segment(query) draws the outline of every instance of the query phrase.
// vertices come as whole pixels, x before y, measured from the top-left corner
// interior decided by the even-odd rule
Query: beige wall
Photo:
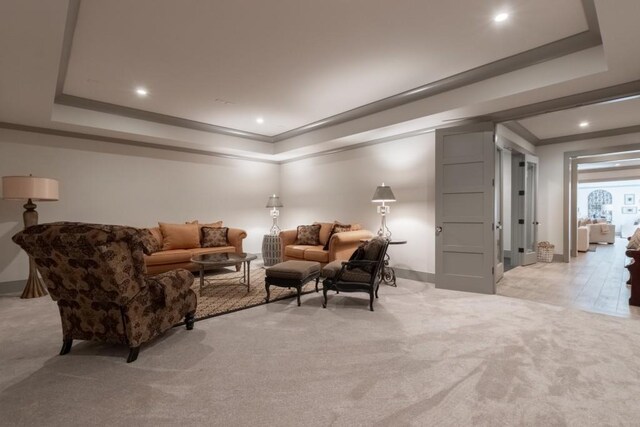
[[[394,238],[408,240],[408,245],[391,247],[392,266],[424,272],[434,273],[434,261],[435,239],[434,232],[435,210],[435,136],[433,132],[422,135],[323,156],[285,163],[281,167],[281,193],[284,206],[282,213],[282,224],[286,229],[316,221],[330,221],[357,222],[374,232],[379,228],[380,218],[376,211],[376,204],[370,202],[376,187],[383,182],[391,187],[397,199],[391,206],[388,224]]]
[[[42,202],[37,205],[41,223],[61,220],[121,224],[136,226],[154,226],[158,221],[175,222],[196,219],[203,221],[224,220],[227,226],[243,228],[249,233],[244,245],[248,252],[261,252],[262,235],[269,231],[271,221],[265,205],[270,194],[279,190],[279,166],[274,164],[236,160],[87,140],[0,129],[0,176],[30,174],[54,178],[60,180],[60,200],[56,202]],[[0,283],[27,278],[27,256],[10,240],[11,236],[22,228],[22,202],[0,200]]]
[[[555,254],[563,254],[563,173],[564,153],[581,150],[620,146],[640,143],[640,134],[625,135],[541,146],[536,148],[536,155],[540,158],[539,201],[539,240],[547,240],[555,245]]]

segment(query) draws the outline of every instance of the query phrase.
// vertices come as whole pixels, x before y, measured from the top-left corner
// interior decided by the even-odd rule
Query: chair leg
[[[63,345],[60,352],[60,355],[64,355],[69,353],[72,345],[73,339],[63,339]]]
[[[374,311],[373,306],[374,296],[374,292],[372,288],[369,294],[370,294],[370,311]]]
[[[301,285],[299,285],[296,287],[297,291],[297,304],[299,308],[301,305],[301,299],[300,301],[301,293]]]
[[[130,350],[127,360],[127,363],[131,363],[135,361],[137,359],[139,352],[140,347],[138,346],[136,347],[131,347]]]
[[[323,287],[323,302],[322,304],[323,308],[326,308],[327,304],[327,289],[324,285]]]
[[[379,283],[378,283],[375,288],[375,298],[379,298],[378,297]]]
[[[318,288],[319,282],[319,277],[320,279],[319,275],[316,279],[315,284],[315,290],[317,294],[319,291],[319,286]]]
[[[195,320],[195,314],[193,313],[188,313],[185,317],[185,321],[186,329],[188,330],[192,330],[194,326]]]
[[[269,283],[265,283],[265,288],[267,296],[266,297],[265,301],[268,303],[270,299],[270,287]]]
[[[236,264],[238,265],[235,265],[236,272],[239,272],[241,268],[241,264]]]

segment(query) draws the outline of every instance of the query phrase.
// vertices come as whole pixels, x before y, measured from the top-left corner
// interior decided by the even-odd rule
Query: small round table
[[[210,253],[196,255],[191,258],[191,262],[199,265],[200,269],[200,294],[202,294],[202,290],[205,284],[204,273],[205,268],[216,268],[242,265],[242,275],[238,277],[240,283],[247,286],[247,292],[250,292],[250,262],[258,257],[254,254],[242,253]],[[219,280],[229,280],[227,279],[216,279]],[[217,280],[215,279],[207,279],[210,280]]]

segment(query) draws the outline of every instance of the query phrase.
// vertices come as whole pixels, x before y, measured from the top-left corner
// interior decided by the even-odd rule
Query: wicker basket
[[[549,263],[553,261],[554,250],[555,246],[549,242],[545,241],[538,243],[537,248],[537,261],[541,262],[545,262]]]

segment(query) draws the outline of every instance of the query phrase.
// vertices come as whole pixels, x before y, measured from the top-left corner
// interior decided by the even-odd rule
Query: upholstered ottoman
[[[289,260],[275,265],[266,269],[265,287],[267,295],[266,302],[269,302],[270,296],[270,286],[276,286],[289,288],[293,287],[297,289],[297,305],[301,305],[300,299],[302,286],[313,279],[316,280],[315,289],[318,293],[318,284],[320,275],[321,267],[320,263],[312,261],[303,261]]]

